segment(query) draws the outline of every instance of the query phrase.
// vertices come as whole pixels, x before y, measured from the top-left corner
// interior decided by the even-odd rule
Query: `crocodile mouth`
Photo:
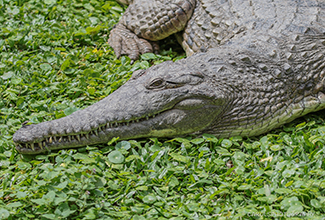
[[[185,98],[173,105],[161,110],[141,117],[135,117],[118,121],[112,121],[94,128],[88,131],[84,130],[76,133],[56,134],[51,134],[51,125],[45,124],[29,125],[21,128],[20,132],[17,131],[13,138],[16,146],[17,151],[23,154],[36,154],[49,152],[52,150],[58,150],[68,148],[73,148],[91,145],[107,143],[114,137],[118,137],[122,140],[150,137],[173,137],[176,135],[183,135],[195,132],[203,129],[211,122],[211,118],[215,116],[216,111],[218,111],[218,106],[213,105],[209,99],[201,98]],[[47,129],[48,135],[42,134],[43,129]],[[36,134],[40,135],[32,140],[30,139]],[[52,122],[43,122],[47,124]]]
[[[137,125],[144,122],[154,118],[172,109],[154,114],[145,116],[141,118],[137,118],[129,120],[125,120],[112,122],[109,122],[87,132],[81,132],[77,134],[66,135],[48,136],[37,142],[28,143],[28,142],[23,143],[21,142],[15,142],[16,149],[21,153],[26,154],[37,154],[45,152],[49,152],[53,150],[78,147],[88,145],[103,143],[103,141],[95,141],[103,138],[102,137],[111,133],[115,130],[126,128],[131,129]],[[61,147],[65,145],[67,147]]]

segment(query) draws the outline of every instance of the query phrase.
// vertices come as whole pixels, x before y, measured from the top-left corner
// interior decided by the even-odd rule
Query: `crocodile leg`
[[[183,30],[191,16],[195,7],[195,0],[180,0],[176,1],[166,0],[154,0],[150,1],[144,0],[135,0],[130,5],[117,25],[110,33],[108,43],[112,46],[118,58],[122,54],[127,55],[133,60],[139,59],[139,54],[150,52],[155,52],[158,48],[155,42]]]

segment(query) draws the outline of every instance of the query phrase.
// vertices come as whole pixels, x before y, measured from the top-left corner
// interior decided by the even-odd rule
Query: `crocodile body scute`
[[[198,52],[204,52],[210,48],[214,48],[233,40],[249,35],[253,36],[257,33],[262,33],[266,36],[281,37],[295,34],[304,35],[317,35],[325,33],[325,2],[320,0],[318,1],[309,0],[305,1],[291,0],[253,0],[249,1],[233,0],[200,0],[196,2],[196,7],[191,18],[188,22],[182,34],[181,44],[189,56]]]

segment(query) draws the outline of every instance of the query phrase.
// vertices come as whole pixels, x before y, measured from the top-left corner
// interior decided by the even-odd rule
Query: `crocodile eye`
[[[160,78],[156,78],[158,79],[155,79],[149,84],[147,88],[150,89],[156,89],[164,87],[165,83],[166,82],[162,79]]]

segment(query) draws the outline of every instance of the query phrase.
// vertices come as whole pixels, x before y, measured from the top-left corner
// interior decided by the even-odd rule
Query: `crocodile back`
[[[321,0],[252,0],[248,1],[238,0],[198,0],[195,10],[182,35],[181,43],[188,56],[198,52],[204,52],[210,48],[214,48],[233,40],[240,38],[246,35],[253,35],[259,32],[274,37],[283,37],[295,34],[304,35],[325,35],[325,1]]]

